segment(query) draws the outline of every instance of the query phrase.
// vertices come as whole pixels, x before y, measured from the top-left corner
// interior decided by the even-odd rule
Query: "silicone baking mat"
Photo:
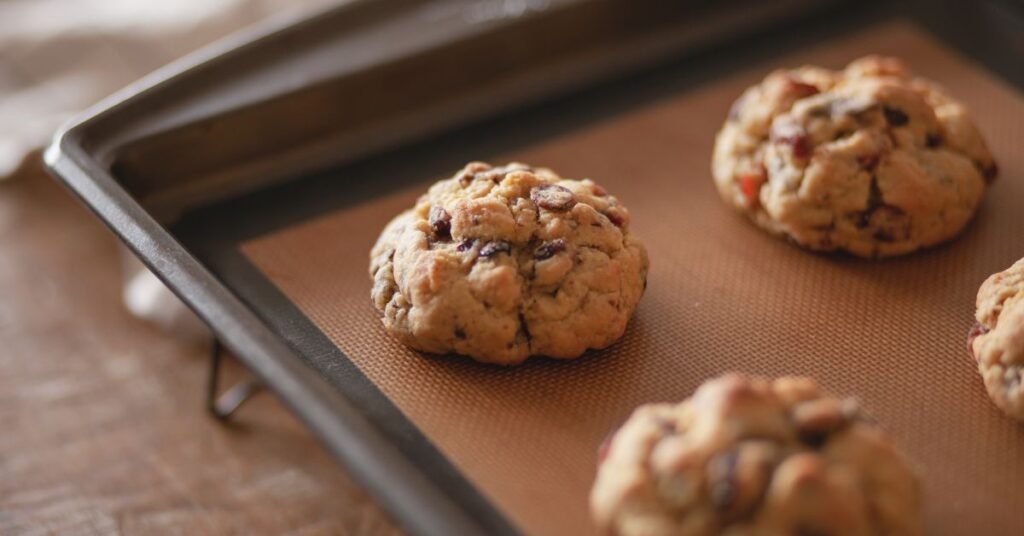
[[[1024,254],[1024,100],[1017,91],[907,22],[892,22],[840,38],[538,143],[512,154],[479,155],[495,163],[517,160],[553,168],[569,178],[591,177],[617,195],[632,210],[635,233],[647,243],[652,263],[648,289],[622,341],[569,363],[538,359],[513,369],[482,366],[460,357],[423,355],[402,347],[385,333],[370,300],[367,252],[390,217],[412,204],[433,177],[416,186],[249,240],[242,247],[244,255],[317,326],[482,493],[526,532],[538,534],[581,534],[591,530],[586,505],[600,441],[640,403],[686,398],[702,381],[729,370],[766,375],[812,375],[837,394],[856,395],[920,466],[926,482],[928,534],[1012,534],[1024,528],[1024,428],[1000,415],[988,400],[963,341],[972,321],[975,293],[982,280]],[[895,260],[871,261],[808,253],[763,233],[720,202],[710,179],[709,162],[714,135],[737,94],[775,67],[812,63],[837,68],[866,53],[894,54],[904,58],[915,72],[939,81],[971,107],[1003,170],[972,225],[953,243]]]

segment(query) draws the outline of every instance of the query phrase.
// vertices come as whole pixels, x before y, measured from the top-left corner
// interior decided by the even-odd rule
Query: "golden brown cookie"
[[[812,379],[798,378],[767,379],[728,375],[704,383],[692,397],[678,404],[652,404],[639,407],[606,445],[591,496],[592,515],[603,533],[624,536],[709,536],[721,534],[772,536],[827,534],[835,536],[918,535],[922,533],[921,490],[915,471],[884,434],[861,413],[855,399],[840,400],[823,392]]]
[[[845,251],[861,257],[882,257],[903,254],[952,239],[967,223],[976,211],[987,185],[997,174],[997,166],[965,107],[933,82],[912,76],[897,59],[869,56],[854,62],[840,72],[810,66],[772,72],[763,82],[746,90],[733,107],[716,140],[712,165],[714,180],[723,199],[767,231],[788,237],[805,248],[820,251]]]
[[[976,325],[969,335],[969,346],[990,397],[997,406],[1008,415],[1024,421],[1024,346],[1024,258],[1006,270],[990,276],[980,287],[977,297]]]
[[[414,207],[392,219],[371,251],[372,298],[388,331],[413,348],[432,353],[459,353],[483,362],[507,365],[518,364],[533,355],[575,359],[588,349],[604,348],[620,338],[645,289],[648,261],[644,245],[631,234],[629,211],[593,181],[564,179],[549,170],[514,163],[500,168],[473,162],[450,178],[433,185]]]

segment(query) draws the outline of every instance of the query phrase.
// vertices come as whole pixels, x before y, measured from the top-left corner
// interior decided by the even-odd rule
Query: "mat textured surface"
[[[795,374],[814,376],[836,394],[856,396],[919,464],[926,481],[928,534],[1010,534],[1020,530],[1020,505],[1024,499],[1024,428],[1002,416],[989,400],[963,343],[974,313],[974,296],[982,279],[1024,255],[1024,108],[1024,96],[908,23],[888,23],[774,61],[511,154],[478,156],[496,163],[516,160],[551,167],[567,177],[596,179],[631,208],[636,234],[646,241],[652,262],[648,289],[624,338],[612,347],[571,362],[536,360],[511,370],[479,365],[462,358],[425,356],[404,348],[386,334],[370,301],[367,252],[389,218],[411,204],[433,177],[424,177],[424,184],[247,241],[242,251],[501,510],[530,534],[581,534],[590,529],[586,504],[600,442],[638,403],[680,400],[707,378],[732,370],[772,376]],[[902,56],[916,73],[938,81],[970,106],[1002,169],[974,222],[951,244],[900,259],[871,261],[808,253],[765,234],[719,201],[708,166],[714,137],[734,97],[773,68],[810,63],[839,68],[858,56],[872,52]]]

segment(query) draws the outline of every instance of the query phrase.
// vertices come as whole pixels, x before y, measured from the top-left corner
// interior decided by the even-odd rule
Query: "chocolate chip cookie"
[[[763,82],[746,90],[735,103],[716,140],[711,170],[722,198],[769,232],[788,237],[803,247],[818,251],[844,251],[862,257],[883,257],[903,254],[952,239],[974,215],[988,183],[998,174],[995,162],[966,108],[934,83],[911,75],[897,59],[871,56],[856,60],[840,72],[810,66],[772,72]]]
[[[855,399],[837,399],[823,392],[812,379],[791,377],[773,380],[727,375],[704,383],[692,397],[678,404],[652,404],[639,407],[603,448],[602,459],[590,499],[593,517],[603,533],[627,536],[747,534],[752,535],[917,535],[922,533],[921,490],[915,471],[884,434],[861,412]]]
[[[464,354],[482,362],[513,366],[533,355],[570,359],[590,349],[604,348],[620,338],[646,287],[648,256],[643,244],[630,233],[630,214],[615,197],[590,180],[565,180],[550,170],[515,163],[500,167],[476,162],[432,186],[413,207],[389,222],[371,252],[372,301],[383,314],[384,327],[406,344],[424,352]]]
[[[968,347],[977,363],[978,368],[990,397],[997,406],[1008,415],[1024,421],[1024,258],[1004,271],[990,276],[980,287],[977,297],[976,325],[969,334]]]

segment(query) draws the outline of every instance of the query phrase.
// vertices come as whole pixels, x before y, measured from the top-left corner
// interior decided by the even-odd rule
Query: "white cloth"
[[[76,113],[150,71],[235,30],[274,15],[291,16],[298,10],[320,7],[340,0],[0,0],[0,180],[18,170],[24,158],[48,143],[56,129]],[[184,341],[206,340],[210,335],[200,321],[154,276],[133,258],[125,262],[124,304],[129,311]]]
[[[335,0],[0,0],[0,180],[17,170],[24,156],[46,144],[56,129],[74,114],[150,71],[199,47],[242,27],[277,14],[326,5]]]

